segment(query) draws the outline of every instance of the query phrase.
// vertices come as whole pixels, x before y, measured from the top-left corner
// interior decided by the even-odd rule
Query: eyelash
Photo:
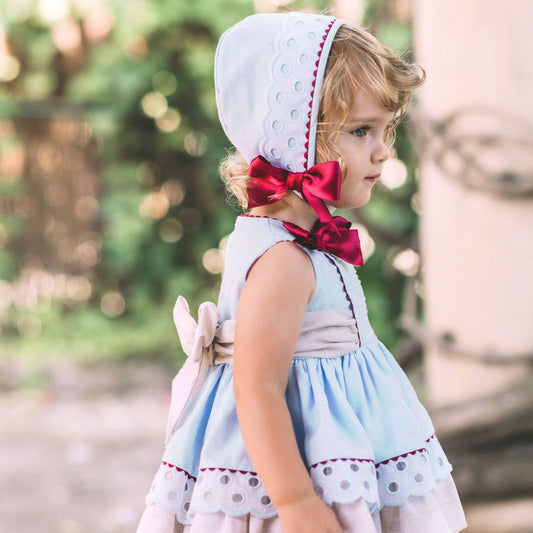
[[[366,136],[366,132],[370,131],[372,128],[368,126],[362,126],[358,128],[357,128],[350,133],[354,134],[354,135],[359,138],[363,138]],[[387,126],[387,132],[389,132],[394,129],[398,125],[396,124],[398,123],[394,122]],[[365,135],[361,136],[357,135],[356,131],[357,132],[361,130],[365,130]]]

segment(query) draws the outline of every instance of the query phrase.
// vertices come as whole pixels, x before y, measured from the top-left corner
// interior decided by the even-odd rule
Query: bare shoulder
[[[289,294],[307,295],[309,302],[314,292],[316,283],[314,269],[309,255],[296,244],[289,241],[284,241],[276,244],[270,248],[261,256],[255,262],[249,270],[246,284],[265,284],[272,289],[280,289]]]

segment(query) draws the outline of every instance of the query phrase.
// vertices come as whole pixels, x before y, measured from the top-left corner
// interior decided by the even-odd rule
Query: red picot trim
[[[268,216],[260,215],[256,215],[245,213],[238,215],[239,217],[258,218],[264,218],[273,220],[277,220],[281,222],[284,222],[282,221]]]
[[[213,471],[217,470],[223,472],[237,473],[244,474],[249,474],[253,476],[257,476],[258,475],[256,472],[233,469],[221,467],[207,467],[205,468],[201,468],[200,471],[202,472],[209,471]]]
[[[325,465],[329,463],[333,463],[339,461],[345,462],[350,461],[367,462],[374,463],[373,459],[347,458],[335,458],[326,460],[310,465],[309,469],[313,469],[321,465]],[[211,471],[215,471],[245,474],[255,476],[259,475],[256,472],[233,469],[221,467],[208,467],[200,469],[200,472]],[[395,461],[401,458],[405,458],[410,455],[415,455],[416,453],[420,453],[428,450],[425,448],[421,448],[385,460],[375,464],[377,465],[386,464],[392,461]],[[193,476],[185,470],[165,461],[162,461],[163,464],[178,471],[182,472],[190,479],[196,480],[197,478]],[[433,434],[424,442],[429,442],[437,436]]]
[[[164,461],[162,461],[162,463],[172,469],[173,468],[180,472],[184,473],[188,479],[191,479],[196,480],[197,478],[189,473],[187,471],[172,464]]]
[[[381,462],[377,463],[377,465],[384,464],[386,464],[391,461],[395,461],[401,458],[405,458],[409,455],[413,455],[417,453],[420,453],[424,451],[429,451],[424,447],[419,449],[405,453],[395,457],[390,458]],[[435,433],[428,438],[425,442],[429,443],[432,439],[436,438],[436,437]]]
[[[352,461],[369,462],[374,463],[374,461],[370,459],[348,458],[336,458],[322,461],[318,463],[311,465],[310,468],[314,468],[320,465],[324,465],[331,462],[342,461]],[[386,464],[391,461],[395,461],[401,458],[405,458],[409,455],[413,455],[428,450],[425,448],[421,448],[416,450],[405,453],[385,460],[375,464],[377,465]],[[425,442],[429,442],[436,437],[435,433],[428,438]]]
[[[349,458],[336,458],[332,459],[326,460],[313,464],[308,468],[315,468],[319,466],[320,465],[326,465],[326,464],[335,462],[340,461],[346,462],[347,461],[351,461],[366,462],[373,463],[375,462],[371,459]]]
[[[328,26],[324,34],[319,48],[318,55],[317,59],[315,63],[316,68],[313,73],[312,90],[311,89],[310,101],[309,105],[310,109],[308,114],[310,118],[306,124],[306,134],[305,151],[304,158],[306,167],[308,164],[309,141],[310,133],[310,127],[312,110],[313,98],[315,90],[318,69],[321,56],[325,43],[327,37],[331,28],[335,21],[336,20],[332,20]]]
[[[401,458],[405,458],[410,455],[415,455],[416,453],[420,453],[426,451],[427,453],[427,448],[421,448],[416,450],[405,453],[395,457],[390,458],[386,460],[376,463],[377,465],[386,464],[392,461],[396,461]]]

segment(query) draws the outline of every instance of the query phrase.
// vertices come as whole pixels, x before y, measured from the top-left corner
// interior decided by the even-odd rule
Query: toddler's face
[[[335,143],[347,167],[346,173],[341,188],[341,199],[337,202],[329,202],[334,206],[340,208],[355,208],[365,205],[370,199],[372,188],[379,178],[369,179],[369,177],[380,175],[383,164],[390,155],[390,149],[384,142],[385,132],[393,121],[395,113],[387,110],[376,98],[369,94],[362,92],[358,94],[357,101],[348,121],[337,135]]]

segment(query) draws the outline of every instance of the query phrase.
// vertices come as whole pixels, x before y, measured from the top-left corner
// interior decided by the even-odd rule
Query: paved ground
[[[51,366],[41,378],[40,388],[15,387],[25,381],[24,371],[12,365],[0,364],[0,503],[0,533],[134,533],[143,506],[144,496],[150,485],[162,453],[170,376],[153,365],[135,363],[81,369],[71,364],[63,363]],[[533,533],[532,499],[524,499],[519,501],[472,505],[468,506],[469,533]]]
[[[130,365],[123,374],[118,368],[99,368],[86,373],[64,363],[54,370],[50,386],[38,391],[0,393],[0,533],[107,533],[134,532],[144,505],[143,501],[159,462],[162,451],[168,401],[168,376],[161,371],[142,365]]]

